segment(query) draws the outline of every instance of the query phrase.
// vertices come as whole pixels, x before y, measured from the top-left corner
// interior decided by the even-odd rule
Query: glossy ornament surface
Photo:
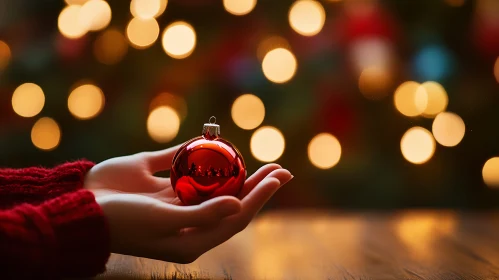
[[[243,187],[246,177],[246,167],[242,156],[235,146],[226,140],[220,137],[220,127],[214,123],[204,124],[202,136],[189,140],[180,147],[173,159],[171,173],[171,182],[174,190],[181,201],[186,205],[194,205],[215,197],[228,195],[237,197]]]

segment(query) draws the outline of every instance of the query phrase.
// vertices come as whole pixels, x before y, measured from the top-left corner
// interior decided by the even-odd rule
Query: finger
[[[153,173],[165,170],[169,170],[171,168],[172,162],[174,156],[178,150],[183,144],[180,144],[173,147],[162,150],[149,152],[145,152],[144,155],[150,170]]]
[[[280,165],[274,163],[268,164],[263,166],[247,179],[238,197],[241,199],[245,197],[254,187],[258,183],[262,180],[268,175],[276,170],[281,169]],[[170,188],[172,187],[170,178],[153,177],[153,181],[156,186],[161,189],[166,188]]]
[[[241,201],[242,209],[240,213],[233,218],[240,221],[235,221],[235,224],[245,223],[247,225],[263,206],[281,186],[288,182],[293,177],[289,171],[285,169],[278,169],[271,172],[268,176],[258,183],[258,185]]]
[[[241,210],[241,203],[237,198],[230,196],[221,196],[207,201],[201,204],[193,206],[182,206],[168,205],[171,210],[168,217],[171,229],[171,227],[180,229],[190,227],[204,227],[219,223],[220,220],[229,216],[239,213]]]
[[[220,223],[218,227],[212,228],[195,228],[186,230],[184,235],[180,236],[179,244],[189,244],[189,248],[183,248],[187,249],[194,254],[201,254],[208,250],[215,247],[224,242],[246,227],[252,216],[257,213],[251,212],[257,207],[247,208],[243,207],[242,211],[236,215],[223,219]],[[257,185],[252,193],[258,193],[256,196],[252,194],[253,200],[258,199],[260,200],[262,206],[280,186],[280,182],[276,178],[270,177],[264,179]]]
[[[252,175],[247,179],[238,197],[242,199],[249,193],[250,193],[253,188],[268,175],[273,171],[281,168],[281,166],[277,164],[273,163],[272,164],[268,164],[263,166],[260,168]]]
[[[279,185],[271,184],[260,184],[256,187],[242,200],[243,212],[247,214],[250,219],[258,213],[258,212],[264,205],[280,187],[290,181],[293,177],[289,171],[285,169],[278,169],[271,172],[265,179],[277,179]]]

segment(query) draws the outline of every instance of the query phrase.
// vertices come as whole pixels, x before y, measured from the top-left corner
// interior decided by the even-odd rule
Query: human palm
[[[162,178],[154,176],[156,172],[169,169],[174,154],[179,146],[160,151],[140,153],[133,155],[109,159],[93,167],[85,177],[85,188],[93,192],[109,222],[112,250],[115,252],[182,263],[191,262],[208,250],[224,242],[238,232],[244,229],[255,215],[278,188],[293,177],[290,173],[276,164],[265,165],[247,179],[238,198],[227,196],[218,197],[194,206],[184,206],[174,193],[169,178]]]
[[[109,159],[95,166],[89,173],[86,178],[87,189],[92,190],[97,197],[114,194],[134,194],[152,198],[175,205],[182,205],[172,188],[169,178],[163,178],[154,176],[155,172],[169,169],[171,162],[171,156],[177,148],[176,147],[162,151],[152,152],[144,152],[127,156]]]

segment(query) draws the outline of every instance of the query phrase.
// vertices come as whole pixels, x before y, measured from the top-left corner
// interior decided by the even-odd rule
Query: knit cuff
[[[94,165],[94,163],[86,160],[80,160],[72,162],[65,163],[50,169],[37,167],[33,167],[21,169],[0,169],[0,208],[6,209],[22,203],[27,203],[35,205],[39,204],[49,199],[77,190],[82,189],[85,175]]]
[[[81,190],[59,197],[41,205],[42,209],[50,223],[53,231],[56,243],[54,259],[58,265],[57,269],[63,277],[89,277],[105,271],[105,265],[110,255],[110,242],[109,231],[107,221],[100,207],[95,200],[94,196],[90,191],[84,190]]]
[[[45,177],[45,181],[51,186],[47,189],[47,194],[52,197],[54,197],[77,190],[79,190],[83,188],[84,181],[86,173],[95,165],[94,163],[86,160],[77,160],[79,161],[68,162],[57,166],[50,170],[49,174]]]

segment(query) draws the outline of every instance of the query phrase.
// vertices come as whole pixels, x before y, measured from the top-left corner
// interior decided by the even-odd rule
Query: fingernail
[[[281,186],[285,185],[287,183],[293,179],[294,177],[294,175],[290,175],[292,176],[287,180],[281,183]]]
[[[234,203],[230,203],[228,204],[224,204],[220,206],[217,210],[218,214],[222,217],[226,217],[237,213],[240,211],[240,206]]]

